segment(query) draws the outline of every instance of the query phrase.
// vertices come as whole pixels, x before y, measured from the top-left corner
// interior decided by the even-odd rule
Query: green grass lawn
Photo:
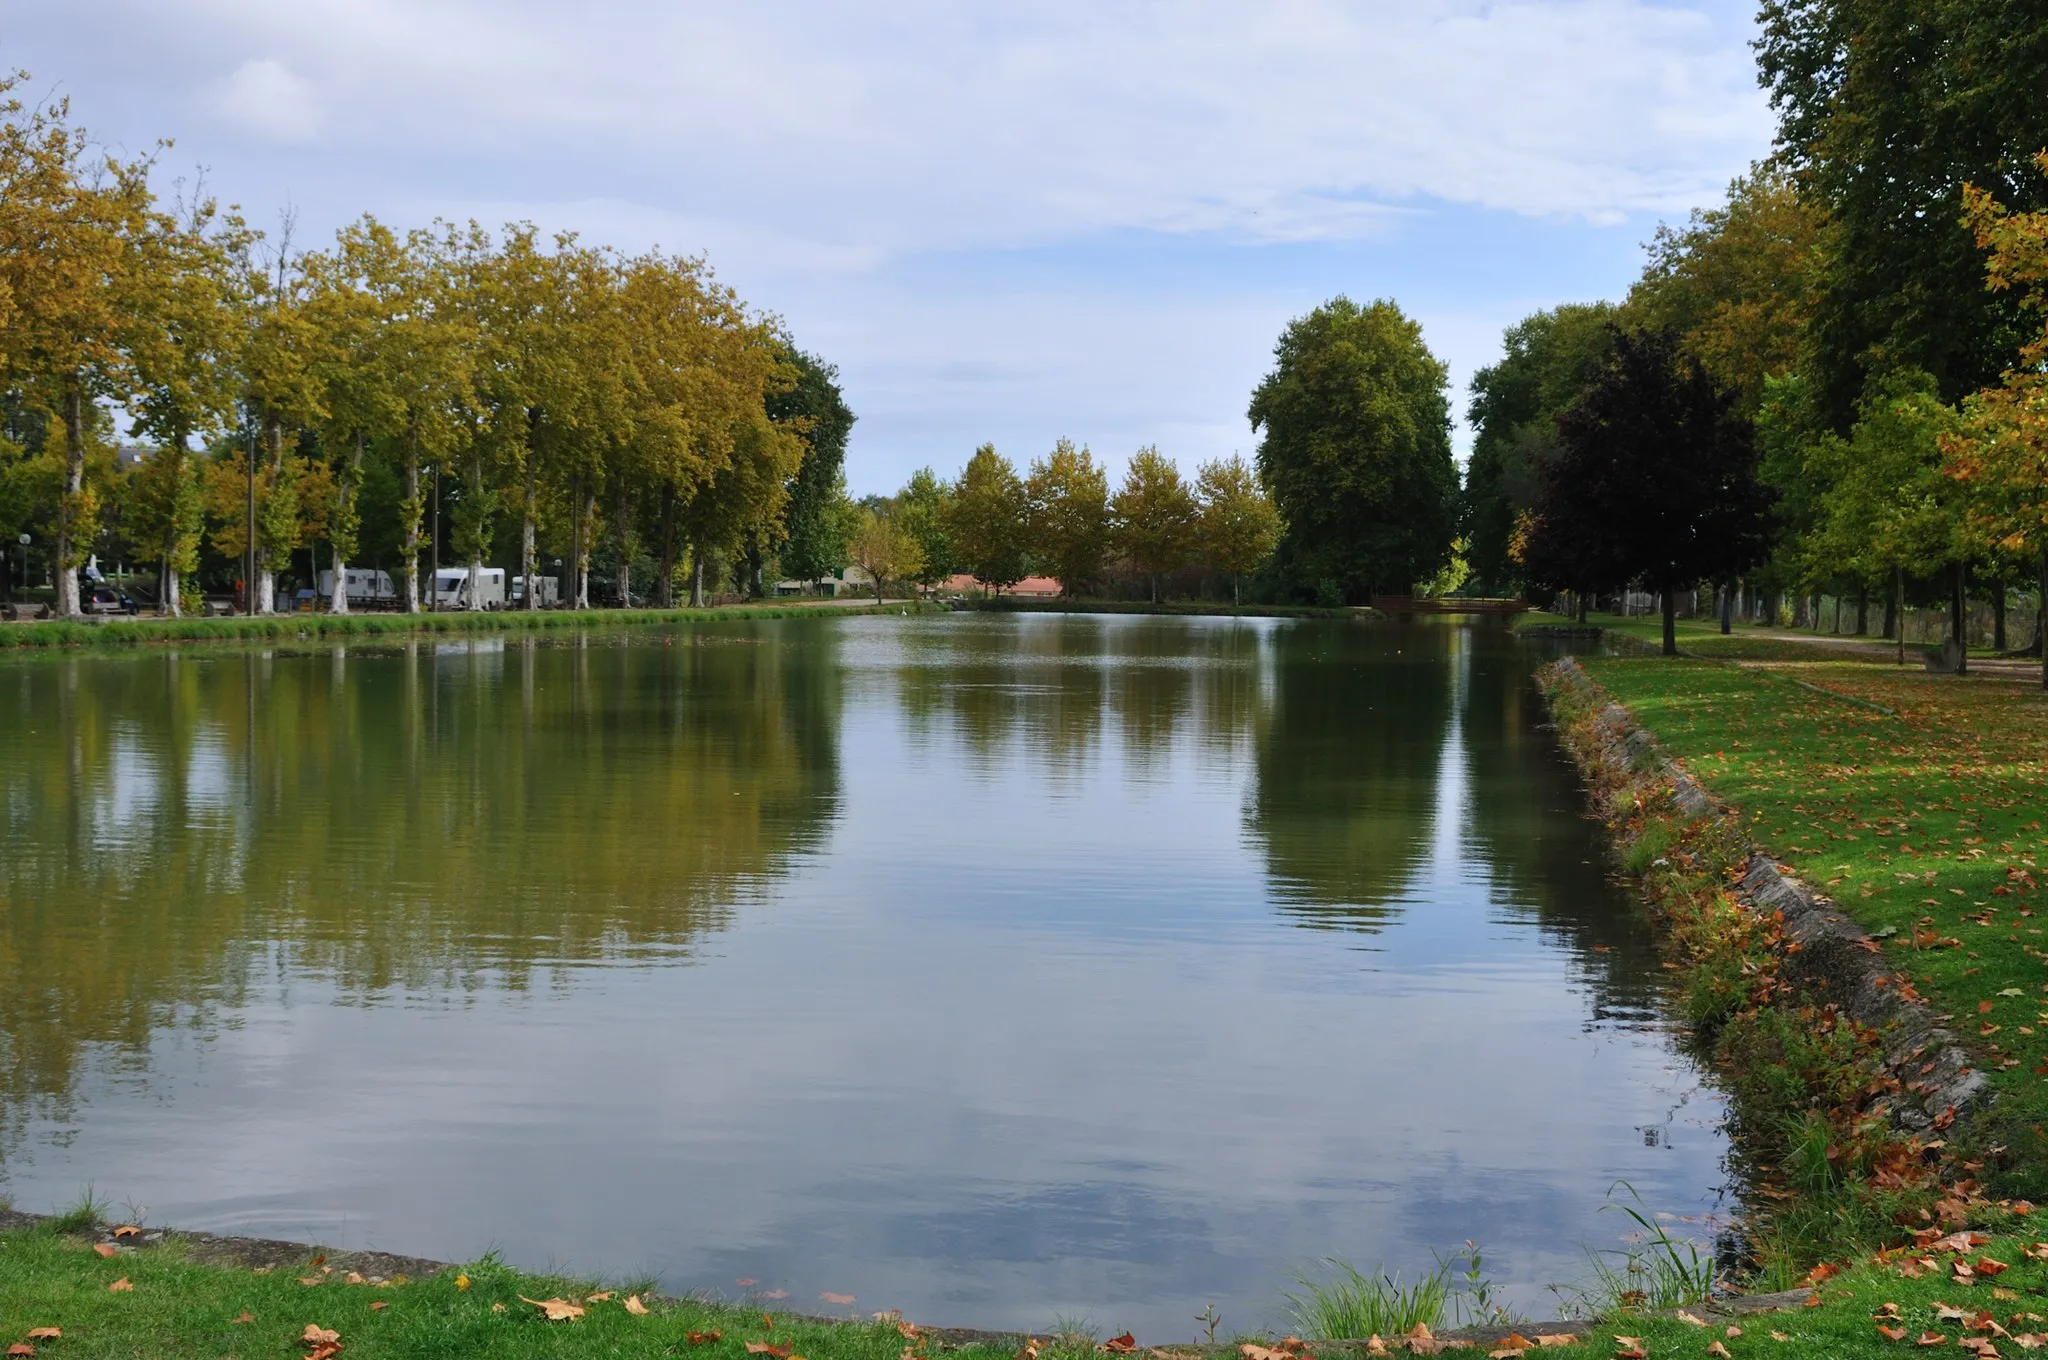
[[[45,1227],[0,1233],[0,1346],[31,1345],[37,1355],[77,1360],[141,1357],[285,1357],[317,1353],[306,1328],[332,1331],[350,1358],[488,1356],[497,1358],[692,1355],[707,1360],[780,1360],[795,1354],[815,1360],[895,1360],[918,1344],[889,1320],[840,1325],[763,1313],[758,1307],[655,1299],[644,1316],[630,1311],[625,1300],[646,1290],[522,1274],[488,1260],[430,1278],[400,1283],[349,1283],[346,1274],[311,1263],[258,1272],[243,1267],[197,1264],[176,1244],[122,1251],[109,1259],[96,1254],[91,1237],[66,1236]],[[553,1322],[531,1301],[565,1300],[584,1310],[579,1317]],[[1009,1351],[973,1350],[962,1356],[1008,1359]],[[59,1328],[60,1338],[30,1339],[32,1329]],[[750,1352],[748,1343],[776,1347],[777,1352]]]
[[[1770,662],[1789,661],[1826,661],[1898,666],[1896,643],[1882,638],[1736,623],[1728,635],[1721,634],[1717,619],[1676,619],[1675,641],[1683,654],[1714,659]],[[1662,629],[1661,616],[1591,614],[1587,624],[1661,648]],[[1561,626],[1569,622],[1561,616],[1534,612],[1519,616],[1519,627]],[[1905,668],[1921,670],[1928,643],[1908,642],[1905,648]],[[1990,648],[1972,648],[1971,658],[1987,659],[2000,655]]]
[[[1998,1092],[1990,1136],[2006,1146],[1986,1167],[1988,1182],[2008,1193],[2048,1198],[2048,901],[2041,864],[2048,847],[2048,697],[2029,685],[1837,661],[1783,669],[1739,666],[1689,658],[1613,657],[1587,660],[1588,673],[1631,710],[1704,785],[1750,818],[1755,839],[1880,938],[1891,964],[1964,1036]]]
[[[489,1260],[408,1282],[357,1283],[315,1258],[266,1270],[197,1263],[175,1242],[99,1256],[92,1235],[69,1235],[41,1226],[0,1233],[0,1347],[24,1346],[34,1355],[85,1360],[316,1356],[397,1357],[693,1356],[706,1360],[918,1360],[944,1352],[968,1360],[1006,1360],[1026,1354],[1049,1360],[1089,1360],[1102,1353],[1091,1339],[1041,1337],[1038,1347],[947,1346],[942,1338],[843,1307],[847,1323],[764,1312],[753,1304],[660,1299],[634,1287],[522,1274]],[[2029,1240],[2001,1237],[1861,1264],[1821,1284],[1822,1305],[1697,1324],[1679,1318],[1615,1317],[1569,1347],[1532,1347],[1529,1353],[1616,1357],[1636,1342],[1647,1356],[1767,1356],[1787,1360],[1895,1356],[1929,1332],[1955,1347],[1965,1336],[1984,1336],[1982,1314],[2019,1337],[2048,1328],[2048,1267],[2026,1255]],[[1953,1275],[1953,1262],[1989,1260],[2010,1268],[1964,1285]],[[1234,1359],[1242,1352],[1234,1345],[1174,1349]],[[569,1302],[580,1315],[550,1321],[545,1303]],[[1557,1330],[1532,1321],[1516,1329],[1528,1339]],[[1449,1353],[1482,1355],[1502,1349],[1497,1341]],[[2016,1354],[2022,1345],[1999,1337],[2001,1354]],[[1902,1331],[1904,1341],[1880,1333],[1879,1323]]]

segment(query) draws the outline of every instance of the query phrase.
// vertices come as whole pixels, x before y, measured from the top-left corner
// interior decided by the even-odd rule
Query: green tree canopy
[[[1445,366],[1423,342],[1420,326],[1387,299],[1363,307],[1341,296],[1290,323],[1275,348],[1276,367],[1256,388],[1248,413],[1254,429],[1263,432],[1257,455],[1258,470],[1287,527],[1282,549],[1297,576],[1306,581],[1330,580],[1353,599],[1377,591],[1404,591],[1433,575],[1448,560],[1456,530],[1458,479],[1451,452]]]
[[[835,501],[843,498],[843,474],[846,446],[855,417],[843,398],[836,368],[792,346],[786,346],[786,360],[796,369],[796,383],[787,391],[770,397],[767,410],[772,419],[801,429],[805,444],[802,462],[789,484],[788,498],[783,514],[784,541],[779,552],[783,572],[793,579],[813,581],[834,573],[846,564],[846,517],[834,509]]]
[[[1188,564],[1195,551],[1199,507],[1194,494],[1181,477],[1177,465],[1149,445],[1134,454],[1111,506],[1117,545],[1148,582],[1153,603],[1159,601],[1159,577]]]
[[[1801,359],[1820,267],[1825,215],[1781,169],[1760,167],[1732,182],[1722,205],[1694,212],[1683,230],[1661,225],[1648,247],[1649,261],[1624,306],[1630,324],[1678,332],[1683,350],[1752,411],[1761,402],[1765,380],[1788,373]]]
[[[1603,369],[1558,420],[1559,455],[1543,467],[1525,557],[1532,576],[1555,586],[1606,587],[1642,580],[1664,595],[1664,652],[1676,655],[1674,593],[1707,578],[1725,579],[1760,560],[1768,550],[1772,493],[1758,480],[1755,430],[1731,393],[1682,352],[1678,335],[1670,331],[1617,332]]]
[[[1026,484],[1029,541],[1042,566],[1060,581],[1062,593],[1070,596],[1099,574],[1109,543],[1109,496],[1106,472],[1095,463],[1088,448],[1077,449],[1070,439],[1060,438],[1051,454],[1033,462]]]
[[[914,473],[898,497],[899,513],[904,529],[918,542],[919,568],[909,578],[928,588],[946,580],[956,569],[956,555],[949,526],[953,494],[951,485],[939,479],[929,466]]]
[[[1556,419],[1597,372],[1606,355],[1617,309],[1608,303],[1568,304],[1530,315],[1504,332],[1505,355],[1498,363],[1478,371],[1472,380],[1469,413],[1475,439],[1466,471],[1464,501],[1467,560],[1482,589],[1503,593],[1521,586],[1521,570],[1511,552],[1517,525],[1534,501],[1539,466],[1553,456],[1556,445]]]
[[[1849,437],[1816,440],[1811,453],[1817,478],[1826,485],[1815,530],[1813,553],[1850,564],[1864,576],[1895,577],[1959,570],[1968,562],[1973,544],[1967,530],[1965,487],[1944,473],[1942,440],[1958,428],[1957,413],[1941,401],[1934,377],[1919,370],[1906,369],[1873,378]]]
[[[1233,454],[1230,458],[1207,461],[1199,469],[1197,487],[1199,506],[1197,538],[1201,556],[1232,579],[1233,601],[1239,598],[1241,577],[1269,558],[1282,530],[1278,514],[1243,457]]]
[[[1028,502],[1025,489],[1012,464],[998,454],[992,444],[983,444],[969,460],[955,488],[948,530],[958,564],[986,587],[997,591],[1017,583],[1029,572],[1026,548]]]
[[[1837,431],[1851,425],[1870,374],[1914,366],[1933,376],[1940,399],[1951,402],[1996,380],[2029,336],[2010,297],[1986,293],[1984,260],[1963,220],[1965,183],[1972,183],[2023,209],[2048,206],[2048,194],[2027,163],[2048,141],[2048,8],[2007,0],[1764,0],[1757,46],[1763,80],[1780,117],[1779,144],[1801,187],[1829,217],[1810,338],[1817,407]]]

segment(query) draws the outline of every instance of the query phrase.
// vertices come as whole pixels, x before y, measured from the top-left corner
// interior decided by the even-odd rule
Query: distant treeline
[[[444,543],[451,565],[498,560],[531,578],[543,561],[565,563],[564,602],[587,603],[596,559],[615,599],[632,599],[636,563],[642,590],[667,603],[687,561],[697,590],[706,573],[758,580],[766,561],[814,503],[812,487],[836,487],[850,416],[829,367],[799,352],[772,319],[751,310],[698,259],[653,252],[629,256],[515,223],[494,236],[473,224],[400,233],[366,216],[322,249],[298,250],[288,222],[269,239],[189,185],[166,202],[152,186],[153,160],[105,157],[61,102],[25,109],[15,80],[0,82],[0,511],[11,562],[24,532],[55,579],[59,614],[78,612],[78,569],[93,552],[153,570],[165,611],[176,614],[202,578],[216,590],[253,576],[255,609],[270,608],[274,577],[304,562],[307,576],[365,560],[394,568],[407,607],[418,608],[422,562]]]

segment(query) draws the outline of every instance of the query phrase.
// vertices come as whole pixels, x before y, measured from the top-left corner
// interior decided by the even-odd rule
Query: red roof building
[[[1001,591],[1001,595],[1031,599],[1048,599],[1058,597],[1061,593],[1060,584],[1056,579],[1044,576],[1030,576]],[[948,578],[943,589],[949,593],[964,594],[979,594],[983,588],[970,574],[955,574]]]

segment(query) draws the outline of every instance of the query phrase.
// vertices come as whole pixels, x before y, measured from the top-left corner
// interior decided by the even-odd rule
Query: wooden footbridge
[[[1425,597],[1376,595],[1371,598],[1371,606],[1375,611],[1396,616],[1437,615],[1455,615],[1493,617],[1508,619],[1533,607],[1527,603],[1514,599],[1467,597]]]

